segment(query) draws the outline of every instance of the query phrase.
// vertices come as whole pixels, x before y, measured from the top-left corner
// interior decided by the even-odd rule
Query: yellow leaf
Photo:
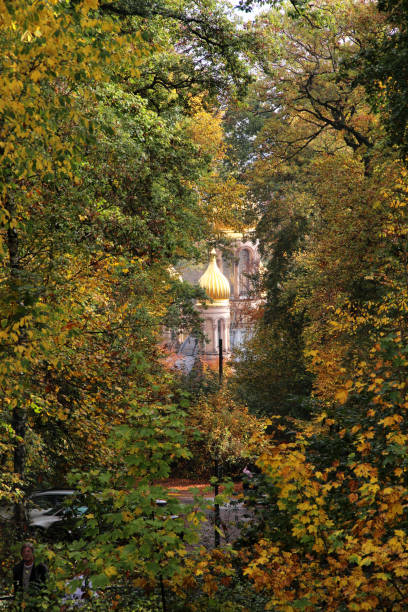
[[[118,574],[116,573],[118,573],[115,567],[111,566],[109,566],[104,569],[104,572],[107,577],[111,577]]]
[[[402,421],[403,420],[401,416],[402,415],[395,414],[391,416],[389,416],[379,421],[379,424],[383,424],[385,426],[383,427],[388,427],[394,425],[394,424]]]
[[[347,400],[348,396],[348,390],[344,389],[342,389],[336,393],[335,397],[341,404],[345,404]]]

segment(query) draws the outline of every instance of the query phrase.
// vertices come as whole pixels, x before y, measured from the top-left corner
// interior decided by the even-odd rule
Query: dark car
[[[65,502],[70,499],[76,494],[76,491],[71,489],[48,489],[50,490],[37,491],[28,496],[27,503],[27,509],[29,521],[41,515],[49,510],[58,508]],[[0,520],[9,521],[13,518],[13,505],[8,505],[0,508]]]
[[[81,525],[81,518],[85,515],[88,510],[87,506],[73,504],[71,505],[60,505],[59,507],[49,509],[29,519],[29,530],[44,539],[51,539],[55,540],[72,539],[76,537],[80,537]]]
[[[29,514],[30,520],[50,510],[58,508],[65,502],[71,499],[72,496],[76,494],[76,491],[71,489],[49,489],[51,490],[40,491],[36,491],[29,496]]]

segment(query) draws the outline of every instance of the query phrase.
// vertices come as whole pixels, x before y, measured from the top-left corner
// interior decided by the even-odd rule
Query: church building
[[[234,348],[242,345],[252,332],[254,310],[262,301],[261,296],[257,295],[254,288],[254,281],[261,271],[262,266],[256,243],[245,239],[241,234],[229,232],[227,236],[231,241],[229,249],[212,249],[207,267],[199,266],[188,266],[179,270],[182,279],[194,284],[199,284],[204,290],[209,299],[196,305],[202,317],[206,342],[200,346],[196,338],[179,336],[176,348],[179,358],[178,366],[189,368],[198,354],[209,364],[218,360],[219,340],[221,338],[224,356],[228,358]]]

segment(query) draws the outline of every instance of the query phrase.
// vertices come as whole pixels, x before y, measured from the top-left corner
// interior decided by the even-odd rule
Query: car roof
[[[40,491],[36,491],[31,494],[31,498],[32,497],[51,495],[60,494],[71,495],[75,493],[77,491],[70,489],[48,489],[50,490]]]

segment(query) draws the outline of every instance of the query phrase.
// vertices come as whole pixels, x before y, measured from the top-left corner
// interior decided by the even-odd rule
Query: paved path
[[[168,491],[171,496],[176,495],[181,504],[192,504],[194,501],[194,489],[200,493],[208,502],[209,507],[206,511],[207,520],[203,522],[201,530],[200,545],[210,548],[214,548],[214,498],[213,487],[207,482],[202,482],[194,483],[188,480],[171,480],[161,483]],[[225,536],[221,540],[221,545],[227,543],[231,543],[239,537],[241,530],[241,524],[251,520],[251,516],[244,504],[238,500],[231,503],[225,504],[220,507],[221,528]],[[238,494],[242,489],[241,483],[237,483],[234,488]]]

